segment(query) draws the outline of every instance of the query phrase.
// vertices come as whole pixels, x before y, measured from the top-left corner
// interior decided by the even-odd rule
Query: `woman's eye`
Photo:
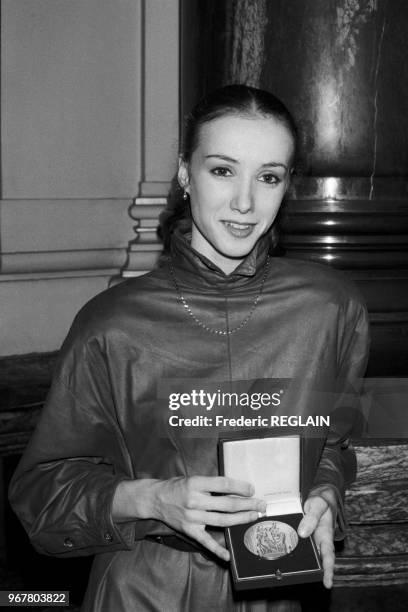
[[[216,167],[211,170],[211,172],[217,176],[224,177],[231,176],[231,172],[228,168],[224,167]]]
[[[271,185],[278,184],[280,181],[280,179],[273,174],[268,174],[270,173],[266,174],[265,174],[260,177],[260,180],[266,183]]]

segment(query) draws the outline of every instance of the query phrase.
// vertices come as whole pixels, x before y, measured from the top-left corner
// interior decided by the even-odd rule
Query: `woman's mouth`
[[[237,238],[246,238],[253,232],[255,225],[254,223],[243,223],[223,220],[222,222],[224,226],[231,235]]]

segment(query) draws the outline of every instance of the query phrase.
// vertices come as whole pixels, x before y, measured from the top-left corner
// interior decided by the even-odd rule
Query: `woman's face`
[[[192,217],[192,247],[215,263],[227,274],[233,271],[253,248],[261,236],[268,231],[276,216],[288,185],[294,148],[293,138],[287,127],[278,120],[259,116],[249,117],[229,115],[204,124],[200,130],[198,145],[192,155],[189,163],[181,161],[178,176],[180,184],[189,193]]]

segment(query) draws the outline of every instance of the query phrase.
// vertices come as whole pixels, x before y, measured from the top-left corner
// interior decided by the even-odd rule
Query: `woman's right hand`
[[[167,480],[144,480],[124,481],[120,483],[115,493],[112,512],[114,520],[122,521],[138,518],[150,518],[162,521],[174,529],[194,539],[211,552],[225,561],[229,561],[229,552],[206,531],[206,526],[223,527],[246,523],[256,520],[259,512],[265,512],[265,502],[252,497],[254,490],[249,483],[225,477],[192,476],[192,477],[178,477]]]

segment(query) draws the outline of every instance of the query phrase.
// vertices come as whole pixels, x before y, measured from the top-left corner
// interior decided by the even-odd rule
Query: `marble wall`
[[[408,72],[405,41],[408,22],[408,4],[403,0],[302,0],[295,2],[280,0],[225,0],[218,9],[217,20],[200,38],[210,38],[214,51],[203,71],[204,80],[210,88],[226,82],[241,82],[269,89],[282,98],[292,111],[301,129],[302,135],[300,166],[302,173],[317,176],[406,176],[408,165],[408,117],[405,112],[405,102],[408,92]],[[204,1],[206,12],[204,19],[211,19],[210,3]],[[220,63],[224,73],[220,79]]]
[[[196,80],[184,80],[185,95],[191,101],[206,89],[233,82],[242,82],[271,90],[287,104],[299,125],[300,142],[296,176],[281,219],[281,243],[289,256],[310,259],[344,269],[357,281],[368,303],[372,321],[373,343],[370,366],[370,375],[408,375],[408,308],[408,116],[405,109],[408,92],[408,68],[405,60],[408,23],[408,3],[402,0],[300,0],[293,2],[282,0],[226,0],[218,5],[216,16],[210,9],[213,4],[210,0],[192,0],[197,6],[197,18],[205,27],[196,30],[198,37],[197,49],[208,49],[205,64],[198,62],[201,87]]]
[[[308,174],[331,176],[406,176],[408,167],[408,117],[405,111],[405,103],[408,93],[408,68],[405,61],[408,18],[408,4],[402,0],[304,0],[294,3],[279,1],[268,2],[264,30],[266,52],[260,82],[280,95],[290,106],[302,129],[302,171]]]

